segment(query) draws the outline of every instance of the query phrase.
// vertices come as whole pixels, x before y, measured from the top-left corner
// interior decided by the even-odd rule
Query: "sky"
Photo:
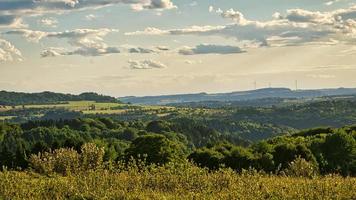
[[[285,87],[295,89],[296,80],[300,89],[356,87],[356,0],[229,0],[0,0],[0,90],[28,92],[50,91],[76,94],[90,91],[119,97],[207,92],[212,93],[249,90],[256,88],[277,87]]]

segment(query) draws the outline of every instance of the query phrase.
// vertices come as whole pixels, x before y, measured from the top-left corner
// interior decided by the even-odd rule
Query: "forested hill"
[[[85,100],[85,101],[108,102],[119,102],[116,98],[108,96],[100,95],[96,93],[83,93],[79,95],[66,94],[50,92],[32,93],[9,92],[5,91],[0,91],[0,105],[21,105],[26,104],[24,105],[33,104],[42,104],[55,103],[69,101],[81,101]]]
[[[356,95],[356,88],[347,88],[327,89],[305,90],[293,90],[286,88],[266,88],[248,91],[225,93],[208,94],[206,93],[191,94],[171,95],[156,96],[136,97],[123,97],[118,99],[124,102],[130,102],[135,104],[150,105],[164,105],[197,102],[217,102],[240,101],[247,101],[263,99],[274,98],[295,98],[299,99],[304,98],[312,98],[332,96],[352,95]]]

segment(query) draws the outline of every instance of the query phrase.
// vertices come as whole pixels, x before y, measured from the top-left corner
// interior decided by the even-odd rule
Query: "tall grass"
[[[139,163],[134,163],[129,166],[125,165],[115,166],[108,166],[92,170],[78,170],[78,172],[65,176],[57,174],[47,175],[41,175],[37,173],[29,171],[20,172],[18,171],[6,171],[0,172],[0,199],[89,199],[294,199],[356,199],[356,179],[350,177],[344,178],[336,175],[324,176],[315,176],[311,178],[295,177],[270,175],[256,172],[251,170],[238,174],[229,169],[224,169],[213,171],[198,167],[188,162],[182,163],[173,163],[163,166],[143,166]]]

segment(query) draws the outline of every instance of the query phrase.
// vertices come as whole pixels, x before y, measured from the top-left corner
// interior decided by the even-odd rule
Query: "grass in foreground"
[[[213,172],[200,168],[188,163],[180,164],[170,164],[166,166],[137,167],[137,166],[130,167],[120,170],[116,168],[111,170],[96,170],[80,172],[67,176],[55,175],[46,176],[31,172],[4,171],[0,173],[0,198],[7,199],[318,199],[322,200],[327,199],[356,199],[356,178],[345,178],[338,176],[330,176],[310,178],[280,176],[263,174],[250,171],[241,174],[237,174],[231,170],[225,169]]]

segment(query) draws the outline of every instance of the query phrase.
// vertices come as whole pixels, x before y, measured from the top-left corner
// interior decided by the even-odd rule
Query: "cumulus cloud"
[[[0,62],[13,61],[21,61],[22,59],[22,55],[20,51],[13,45],[9,42],[5,40],[0,38]]]
[[[5,34],[16,35],[20,35],[24,37],[27,41],[33,42],[37,42],[48,35],[49,33],[41,31],[37,31],[25,29],[16,29],[18,30],[13,30],[3,33]]]
[[[142,54],[150,53],[154,53],[155,51],[151,49],[139,47],[131,47],[133,48],[129,48],[128,51],[130,53],[144,53]]]
[[[352,43],[356,42],[356,5],[345,9],[340,9],[328,12],[309,11],[301,9],[295,9],[287,10],[285,17],[279,13],[275,13],[272,20],[264,21],[252,20],[246,19],[241,12],[231,9],[224,11],[220,9],[215,10],[222,18],[231,19],[234,23],[218,26],[195,26],[179,29],[173,29],[163,30],[152,27],[148,27],[142,31],[138,31],[126,33],[126,35],[194,35],[208,36],[214,35],[231,38],[234,38],[239,41],[250,41],[251,44],[255,43],[251,46],[270,46],[299,45],[309,43],[329,44],[337,42],[343,42]]]
[[[161,51],[166,51],[170,50],[170,48],[166,46],[158,46],[155,48]]]
[[[164,64],[158,61],[151,60],[147,60],[139,61],[130,60],[128,61],[129,65],[129,68],[132,69],[158,69],[165,68],[168,67]]]
[[[44,26],[50,27],[54,28],[57,27],[58,21],[56,19],[52,18],[45,18],[38,20],[38,23]]]
[[[206,54],[233,54],[245,52],[238,46],[220,45],[205,44],[201,44],[194,47],[184,47],[179,50],[179,54],[186,55]]]
[[[132,45],[124,44],[126,45],[122,45],[121,47],[126,53],[141,54],[146,54],[159,52],[156,49],[152,48],[141,47]]]
[[[1,15],[1,11],[0,14],[0,28],[24,28],[28,27],[28,25],[23,23],[23,22],[22,18],[12,15]]]
[[[224,28],[226,26],[194,26],[186,28],[182,29],[178,29],[162,30],[157,28],[151,27],[149,27],[145,29],[142,31],[128,32],[124,34],[128,36],[143,35],[177,35],[194,34],[198,34],[205,35],[203,34],[209,35],[210,33],[211,32],[218,31]]]
[[[133,4],[132,7],[134,10],[138,11],[146,9],[150,9],[165,10],[174,9],[178,7],[176,6],[170,1],[172,0],[151,0],[149,1],[138,1],[138,2]],[[132,2],[134,2],[133,0]]]
[[[120,50],[116,47],[111,47],[107,45],[104,41],[103,37],[110,33],[119,31],[115,29],[108,29],[105,28],[101,29],[77,29],[68,31],[60,32],[52,32],[34,31],[26,29],[22,29],[9,31],[4,34],[16,34],[21,35],[29,41],[34,42],[38,42],[42,39],[45,38],[68,39],[68,44],[75,48],[74,50],[59,51],[53,48],[47,49],[42,52],[42,57],[51,57],[61,55],[71,55],[94,56],[99,56],[109,54],[120,53]]]
[[[46,57],[55,57],[59,56],[63,54],[63,51],[66,51],[62,48],[58,48],[50,47],[50,48],[43,50],[41,54],[41,57],[45,58]]]
[[[132,6],[132,9],[137,10],[153,9],[158,10],[164,10],[176,8],[176,6],[169,0],[23,0],[19,1],[11,0],[12,1],[4,0],[0,0],[0,26],[14,27],[16,25],[20,27],[19,21],[22,17],[31,16],[37,16],[47,14],[62,14],[67,12],[84,10],[89,9],[96,9],[102,7],[109,6],[117,4],[127,4]]]

